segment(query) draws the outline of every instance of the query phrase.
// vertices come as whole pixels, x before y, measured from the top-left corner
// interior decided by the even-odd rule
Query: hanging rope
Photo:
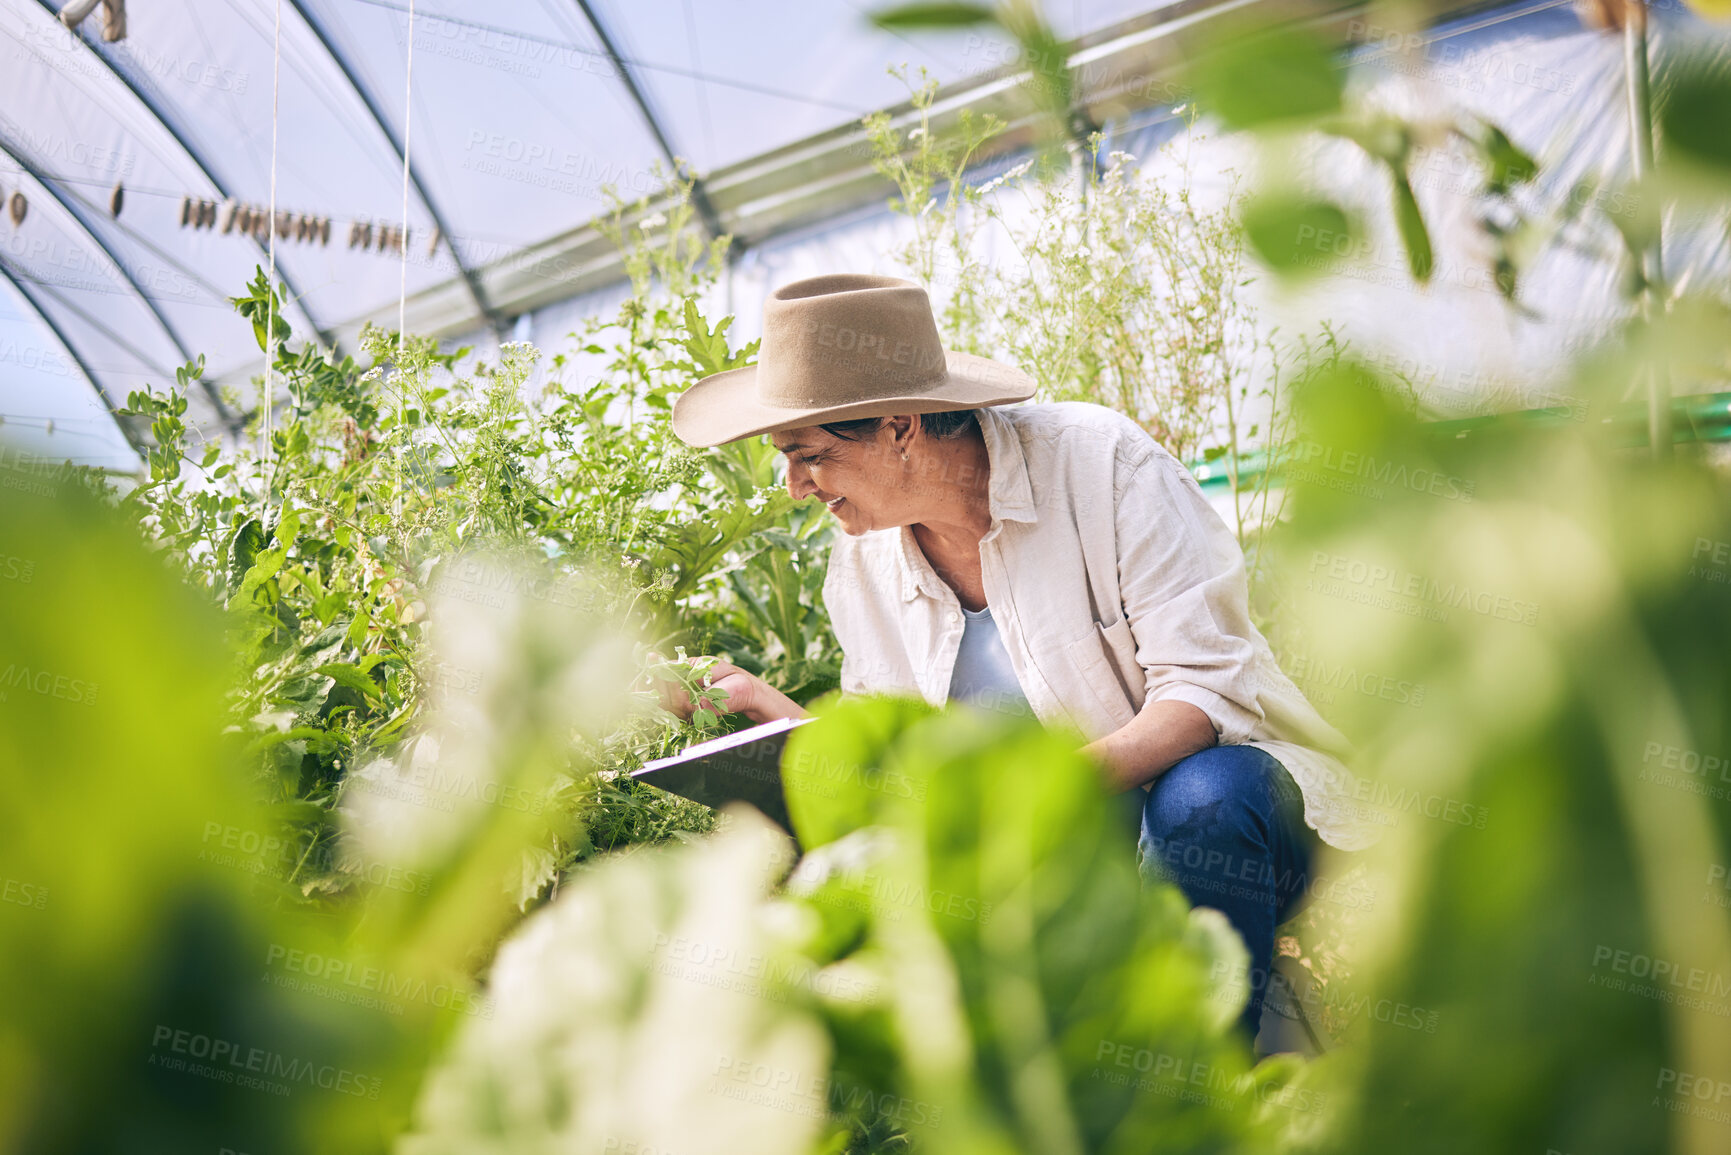
[[[405,81],[403,161],[400,222],[402,233],[399,291],[399,326],[397,356],[398,400],[397,481],[394,513],[400,522],[403,484],[403,443],[407,436],[405,424],[406,410],[403,369],[406,329],[406,282],[408,242],[408,222],[407,218],[412,134],[412,81],[415,9],[414,0],[409,0]]]
[[[280,104],[281,0],[276,0],[273,40],[272,112],[267,248],[268,267],[267,284],[266,367],[259,413],[260,511],[261,523],[267,515],[270,495],[267,462],[269,456],[274,392],[275,328],[275,283],[277,222],[276,203]],[[405,78],[403,169],[401,188],[402,243],[398,246],[400,254],[399,289],[399,326],[397,352],[398,401],[397,478],[395,513],[400,519],[403,472],[403,444],[407,406],[403,385],[403,366],[405,350],[408,231],[407,220],[412,130],[412,84],[415,2],[410,0],[408,11],[408,41]]]
[[[260,446],[259,450],[261,497],[260,521],[263,525],[267,516],[270,496],[268,462],[274,393],[275,325],[274,307],[275,295],[275,271],[276,211],[281,25],[281,0],[276,0],[273,46],[272,117],[269,202],[268,249],[266,352],[266,369],[260,408]]]

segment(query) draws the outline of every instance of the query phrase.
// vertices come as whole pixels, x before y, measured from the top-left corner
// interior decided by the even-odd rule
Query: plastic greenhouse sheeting
[[[287,315],[300,332],[323,331],[441,282],[591,220],[604,210],[603,183],[632,195],[653,190],[667,166],[662,145],[703,172],[845,123],[906,95],[884,64],[904,59],[945,81],[989,68],[966,33],[896,36],[870,26],[865,2],[818,0],[759,5],[708,0],[518,0],[415,5],[412,105],[404,104],[410,10],[400,0],[160,0],[131,6],[125,40],[103,43],[98,13],[74,33],[61,26],[51,0],[0,0],[0,194],[22,193],[29,210],[21,226],[0,218],[0,409],[16,428],[55,425],[54,453],[126,468],[132,455],[84,375],[115,405],[132,389],[171,382],[174,366],[203,353],[210,381],[240,384],[259,357],[249,331],[227,302],[266,261],[261,246],[233,231],[182,226],[182,199],[267,207],[274,179],[277,211],[330,224],[326,243],[278,238],[277,269],[298,297]],[[1066,36],[1109,24],[1150,6],[1119,0],[1054,4],[1051,16]],[[232,415],[216,388],[194,391],[191,418],[209,427]],[[407,138],[414,172],[404,221],[401,145]],[[406,224],[407,269],[381,234]],[[350,244],[355,221],[376,226],[371,244]],[[125,189],[119,217],[108,212],[115,184]],[[277,117],[273,126],[273,63],[279,59]],[[598,27],[625,65],[616,67]]]
[[[1584,27],[1566,2],[1535,0],[1437,24],[1411,55],[1368,43],[1352,56],[1350,81],[1368,100],[1418,117],[1483,116],[1503,127],[1542,167],[1522,203],[1540,217],[1574,212],[1580,219],[1522,274],[1519,309],[1505,302],[1492,276],[1481,226],[1478,170],[1465,148],[1433,148],[1415,168],[1413,182],[1435,242],[1437,266],[1430,285],[1414,285],[1391,214],[1388,179],[1352,145],[1320,140],[1304,155],[1305,180],[1362,214],[1366,230],[1356,238],[1319,239],[1318,257],[1338,258],[1334,276],[1283,287],[1265,275],[1247,289],[1265,319],[1288,336],[1313,332],[1326,320],[1357,352],[1410,379],[1430,414],[1447,417],[1567,403],[1566,363],[1581,350],[1613,337],[1631,309],[1623,285],[1627,264],[1613,223],[1631,221],[1640,204],[1628,190],[1629,140],[1620,37]],[[904,274],[892,257],[912,235],[908,220],[880,204],[748,249],[730,270],[727,297],[711,307],[738,313],[734,333],[742,342],[759,334],[763,298],[775,285],[833,270]],[[1220,204],[1233,181],[1251,172],[1256,158],[1236,139],[1201,125],[1192,133],[1184,113],[1160,105],[1110,125],[1105,149],[1130,153],[1142,179],[1188,180],[1201,204]],[[1731,240],[1720,221],[1673,215],[1665,224],[1665,275],[1673,285],[1731,285]],[[611,315],[620,295],[612,288],[564,301],[526,317],[517,334],[557,351],[579,315]],[[1672,7],[1656,9],[1653,50],[1660,84],[1676,51],[1726,33]],[[1018,259],[1005,238],[987,231],[982,238],[991,260]],[[983,183],[1018,159],[1008,156],[981,168],[975,178]],[[1016,218],[1020,193],[998,193],[1007,217]],[[1678,380],[1679,395],[1710,387]],[[577,373],[593,370],[579,354]]]
[[[671,151],[704,174],[752,159],[903,101],[907,88],[886,67],[903,61],[945,83],[985,74],[1010,58],[1003,41],[971,33],[895,35],[869,25],[870,0],[507,0],[486,4],[415,3],[412,105],[405,107],[409,0],[282,0],[274,201],[293,231],[328,221],[329,241],[278,238],[277,271],[295,296],[287,315],[299,333],[331,333],[395,307],[398,296],[451,286],[482,345],[506,332],[556,347],[576,315],[614,307],[618,289],[601,289],[506,317],[471,272],[581,227],[604,211],[603,184],[633,195],[655,190]],[[22,193],[29,211],[21,226],[0,212],[0,411],[41,452],[124,469],[136,461],[96,390],[116,405],[133,389],[171,384],[175,365],[203,353],[209,388],[192,390],[192,420],[213,432],[257,401],[247,378],[261,366],[252,333],[227,302],[266,260],[262,246],[216,209],[225,200],[261,209],[271,201],[276,0],[159,0],[133,5],[126,40],[104,44],[95,17],[68,33],[48,0],[0,0],[0,196]],[[1346,152],[1319,149],[1310,160],[1319,178],[1368,212],[1372,232],[1350,275],[1268,303],[1290,328],[1330,318],[1358,345],[1434,385],[1440,412],[1519,406],[1503,383],[1538,380],[1622,314],[1619,249],[1606,231],[1556,247],[1526,278],[1530,315],[1510,315],[1480,270],[1471,185],[1441,150],[1415,183],[1436,236],[1439,275],[1423,290],[1405,280],[1380,175]],[[1618,39],[1583,29],[1565,0],[1493,7],[1437,26],[1419,52],[1401,56],[1371,43],[1354,54],[1353,80],[1399,106],[1484,113],[1542,161],[1538,207],[1558,208],[1590,181],[1608,198],[1627,174],[1627,130]],[[877,201],[745,248],[715,305],[740,312],[737,336],[753,336],[762,293],[785,279],[831,269],[885,271],[906,227]],[[1731,256],[1723,230],[1669,221],[1665,257],[1672,278],[1724,278]],[[1182,118],[1156,106],[1107,126],[1111,142],[1157,173]],[[1066,38],[1115,27],[1162,6],[1118,0],[1053,0],[1046,12]],[[1718,35],[1670,2],[1655,5],[1657,80],[1662,87],[1666,54],[1685,38]],[[1229,140],[1207,140],[1191,165],[1218,193],[1242,158]],[[208,228],[182,226],[186,197],[208,206]],[[406,137],[414,167],[405,211],[401,148]],[[125,188],[118,218],[109,211],[115,185]]]

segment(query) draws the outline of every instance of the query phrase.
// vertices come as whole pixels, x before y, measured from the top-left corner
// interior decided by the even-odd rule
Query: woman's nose
[[[812,493],[816,488],[804,466],[796,462],[789,461],[788,465],[787,478],[787,488],[791,497],[796,500],[801,500]]]

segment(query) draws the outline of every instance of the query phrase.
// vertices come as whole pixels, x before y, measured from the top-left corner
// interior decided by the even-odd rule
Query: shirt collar
[[[1000,521],[1036,522],[1037,514],[1022,444],[1013,419],[1003,411],[994,407],[986,407],[976,411],[988,455],[989,469],[989,508],[994,529]]]
[[[995,408],[987,407],[976,411],[988,457],[988,499],[991,521],[988,536],[1004,521],[1034,522],[1038,519],[1022,445],[1012,419]],[[949,591],[924,557],[909,526],[904,526],[898,530],[902,600],[911,602],[920,592],[941,600]]]

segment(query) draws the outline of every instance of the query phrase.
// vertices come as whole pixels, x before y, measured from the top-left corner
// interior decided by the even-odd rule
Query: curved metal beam
[[[159,364],[148,354],[141,350],[87,311],[57,291],[51,282],[19,270],[14,270],[15,279],[37,285],[47,296],[115,344],[119,348],[134,358],[140,365],[165,378],[173,374],[172,368]]]
[[[302,0],[288,1],[319,42],[331,60],[343,75],[395,152],[398,162],[407,168],[409,178],[421,202],[444,239],[445,246],[461,276],[477,309],[497,335],[502,338],[507,330],[507,321],[488,302],[476,271],[466,265],[455,247],[454,235],[418,173],[373,95],[362,83],[347,57]]]
[[[659,121],[652,110],[645,95],[588,0],[574,0],[594,32],[653,136],[660,150],[676,177],[681,172],[681,165]],[[712,239],[720,238],[724,232],[720,217],[709,200],[701,180],[692,175],[692,201]]]
[[[26,172],[66,210],[87,236],[117,269],[132,292],[151,314],[175,348],[184,364],[192,362],[193,355],[162,311],[146,293],[131,271],[97,232],[79,205],[62,192],[35,163],[9,142],[0,137],[0,155],[6,156]],[[231,435],[238,430],[238,420],[223,401],[214,385],[201,376],[198,381],[221,421],[229,427]]]
[[[44,327],[46,327],[104,404],[124,438],[142,458],[146,451],[125,423],[119,417],[111,398],[62,330],[20,278],[16,277],[4,262],[0,260],[0,274],[17,292]]]
[[[139,87],[90,41],[77,31],[70,31],[72,38],[84,44],[94,58],[100,62],[154,118],[175,142],[222,199],[234,199],[232,192],[217,176],[205,158],[158,103]],[[333,334],[317,323],[305,304],[305,298],[286,271],[279,264],[276,275],[324,345],[337,348]],[[61,26],[54,0],[38,0],[40,7],[57,26]],[[249,236],[261,256],[268,258],[268,251],[263,243]]]

